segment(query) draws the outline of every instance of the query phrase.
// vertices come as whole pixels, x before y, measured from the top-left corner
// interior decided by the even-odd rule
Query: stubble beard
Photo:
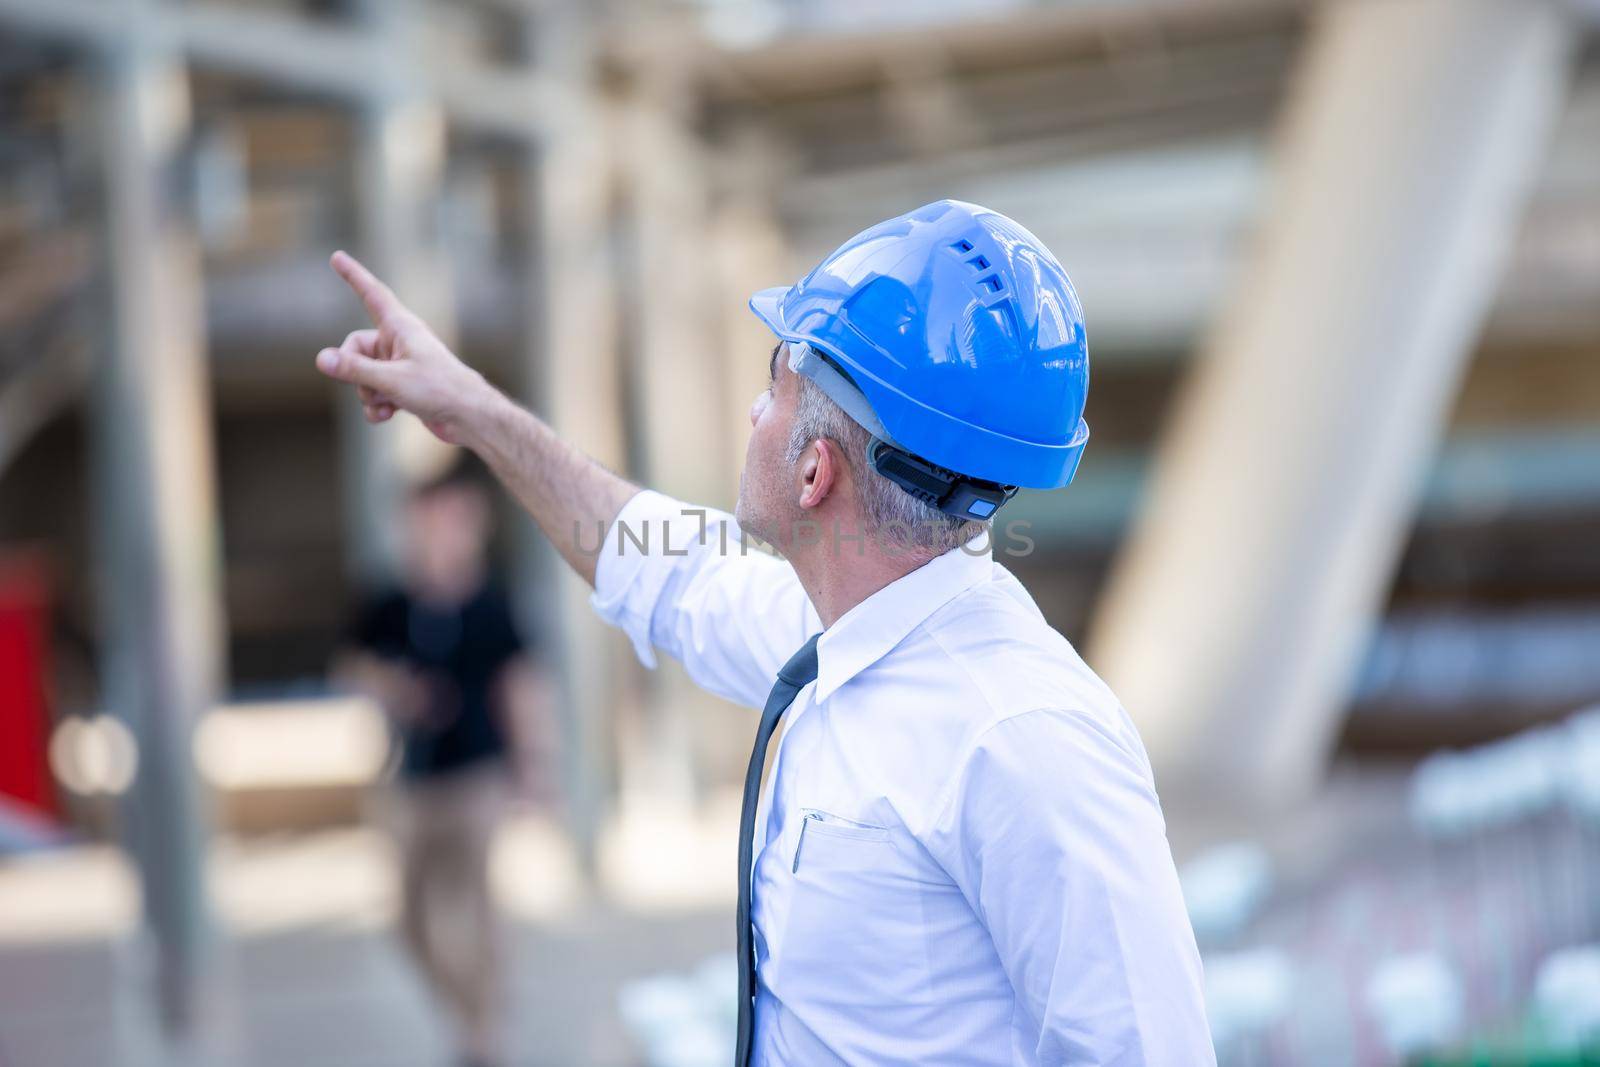
[[[747,468],[741,473],[739,492],[734,514],[737,524],[747,537],[778,547],[779,521],[775,520],[772,508],[763,507],[756,497]]]

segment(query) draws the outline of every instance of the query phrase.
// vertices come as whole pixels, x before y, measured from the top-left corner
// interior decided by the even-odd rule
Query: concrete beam
[[[395,73],[414,82],[421,94],[437,100],[450,119],[471,128],[514,139],[537,138],[548,117],[566,105],[562,89],[536,73],[463,65],[426,50],[413,62],[401,63],[382,37],[376,37],[361,25],[315,21],[282,12],[227,6],[161,4],[137,8],[134,16],[125,5],[97,0],[0,0],[0,24],[16,31],[97,50],[114,48],[129,32],[129,18],[138,18],[140,35],[192,63],[270,82],[301,92],[317,92],[354,102],[388,95]]]
[[[1412,516],[1420,482],[1496,288],[1498,275],[1567,86],[1573,33],[1563,8],[1545,0],[1354,0],[1320,9],[1280,142],[1275,204],[1238,287],[1210,335],[1164,440],[1145,512],[1121,558],[1096,621],[1089,662],[1103,672],[1133,714],[1163,782],[1192,781],[1260,797],[1294,797],[1316,786],[1335,738],[1355,668]]]

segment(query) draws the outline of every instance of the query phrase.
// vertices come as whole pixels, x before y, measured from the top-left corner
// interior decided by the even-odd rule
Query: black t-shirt
[[[400,774],[410,779],[442,775],[505,755],[507,745],[495,683],[503,668],[526,647],[505,598],[487,585],[465,601],[453,606],[432,605],[398,589],[373,598],[360,610],[349,634],[350,643],[359,649],[411,668],[426,691],[423,713],[415,724],[396,724],[402,751]]]

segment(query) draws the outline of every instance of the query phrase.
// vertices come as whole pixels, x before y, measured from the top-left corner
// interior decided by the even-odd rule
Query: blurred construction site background
[[[383,716],[326,679],[353,603],[392,576],[402,552],[399,500],[449,460],[408,417],[377,430],[311,366],[314,352],[362,324],[358,306],[325,267],[335,247],[359,254],[484,372],[606,463],[666,492],[729,507],[771,340],[744,307],[749,291],[789,281],[857,229],[943,196],[991,205],[1035,230],[1073,274],[1089,319],[1094,437],[1072,488],[1016,500],[1032,550],[1005,561],[1123,699],[1149,746],[1203,956],[1218,1055],[1223,1065],[1577,1064],[1600,1048],[1600,713],[1600,586],[1600,4],[1578,0],[0,0],[0,1065],[418,1065],[450,1062],[450,1036],[395,940],[396,855],[362,801],[392,761]],[[553,683],[542,801],[524,803],[493,840],[492,883],[505,921],[515,1064],[692,1067],[728,1058],[737,791],[755,722],[696,690],[672,664],[646,673],[503,497],[492,554]]]

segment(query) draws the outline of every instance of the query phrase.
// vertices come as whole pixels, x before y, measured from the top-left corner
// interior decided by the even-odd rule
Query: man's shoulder
[[[1062,779],[1120,781],[1143,799],[1155,800],[1149,762],[1135,724],[1109,686],[1088,666],[1067,638],[1050,626],[1014,579],[982,587],[928,621],[926,637],[983,700],[966,718],[957,743],[946,753],[949,763],[934,811],[943,811],[975,767],[994,796],[1022,797],[1036,791],[1050,795]]]
[[[1070,641],[1048,623],[1018,582],[999,567],[996,579],[972,589],[937,611],[920,630],[932,649],[970,682],[982,697],[986,709],[978,728],[986,728],[1009,717],[1046,707],[1095,714],[1121,709],[1113,693],[1084,661]]]
[[[915,739],[902,747],[916,756],[917,777],[927,782],[925,801],[933,803],[987,741],[1017,732],[1080,735],[1090,743],[1107,742],[1142,760],[1142,750],[1130,720],[1109,688],[1084,662],[1069,641],[1048,624],[1016,582],[1007,575],[969,590],[935,612],[869,671],[876,681],[907,689],[907,699],[873,704],[873,720]],[[882,692],[869,687],[861,692],[876,697]],[[910,700],[911,689],[923,695]]]

